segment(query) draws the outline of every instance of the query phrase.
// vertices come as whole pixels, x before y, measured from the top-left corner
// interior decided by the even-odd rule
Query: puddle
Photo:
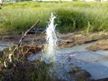
[[[101,79],[108,78],[108,51],[101,51],[103,50],[95,51],[97,52],[87,50],[86,47],[87,47],[92,44],[85,44],[81,45],[78,45],[71,48],[67,48],[59,49],[56,51],[56,56],[55,54],[56,59],[56,63],[54,68],[53,67],[53,71],[55,69],[56,70],[55,75],[60,79],[67,81],[75,81],[70,78],[72,78],[69,74],[68,72],[72,69],[73,65],[75,65],[82,68],[83,69],[90,73],[92,77],[91,78],[96,80]],[[38,59],[42,59],[41,58],[42,53],[34,55],[31,55],[28,59],[31,61]],[[2,42],[0,40],[0,51],[10,46],[10,43]]]
[[[81,45],[78,45],[74,47],[70,48],[68,48],[58,49],[56,55],[55,54],[56,60],[56,68],[53,68],[57,70],[56,76],[57,74],[58,78],[60,78],[66,81],[72,81],[74,80],[70,79],[72,77],[67,74],[71,69],[73,65],[73,64],[79,67],[80,67],[90,73],[92,77],[91,78],[95,80],[101,79],[108,78],[108,59],[103,59],[106,57],[108,57],[108,51],[97,51],[95,52],[87,50],[86,47],[87,47],[92,44],[85,44]],[[39,59],[41,54],[37,54],[36,56],[31,56],[30,55],[29,60]]]
[[[0,41],[0,51],[2,51],[4,49],[9,47],[10,45],[11,47],[11,44],[7,42]]]

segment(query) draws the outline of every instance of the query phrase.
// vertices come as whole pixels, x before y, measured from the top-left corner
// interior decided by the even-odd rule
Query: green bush
[[[53,3],[49,2],[17,2],[19,3],[10,4],[6,4],[0,11],[0,34],[7,33],[9,34],[10,32],[13,33],[20,33],[24,31],[34,24],[37,20],[41,20],[40,21],[39,27],[44,27],[45,29],[48,23],[48,20],[50,16],[51,11],[52,12],[57,16],[56,20],[57,28],[58,31],[63,33],[68,32],[79,31],[81,30],[89,32],[104,31],[108,31],[108,12],[108,3],[90,2],[91,3],[81,2],[64,2],[60,3],[54,2]]]
[[[85,15],[84,16],[84,12],[82,12],[75,10],[70,10],[60,9],[56,12],[57,14],[57,20],[58,28],[64,32],[70,32],[77,31],[83,29],[83,27],[87,26],[87,19]]]

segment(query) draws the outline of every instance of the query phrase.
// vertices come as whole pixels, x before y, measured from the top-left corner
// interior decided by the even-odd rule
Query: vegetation
[[[26,61],[21,61],[23,62],[20,61],[16,61],[18,62],[14,62],[14,66],[13,67],[11,63],[9,67],[5,68],[2,69],[2,72],[0,72],[0,81],[17,81],[15,80],[20,81],[54,81],[53,78],[52,79],[49,73],[49,66],[51,66],[45,63],[46,62],[43,62],[39,61],[41,62],[35,61],[37,62],[31,62],[33,63]]]
[[[8,59],[10,52],[11,54],[15,47],[14,45],[13,47],[7,48],[3,50],[3,53],[0,53],[1,57],[0,55],[0,81],[55,81],[54,78],[53,76],[52,78],[50,71],[48,70],[52,67],[52,63],[48,64],[47,64],[43,61],[39,60],[33,61],[29,61],[26,56],[27,55],[24,55],[25,52],[24,51],[22,52],[21,53],[22,49],[23,46],[15,50],[15,52],[13,52],[13,55],[12,62],[9,61],[9,57]],[[3,63],[5,62],[6,64]]]
[[[50,17],[50,13],[52,12],[57,16],[56,20],[57,28],[58,31],[63,33],[77,31],[82,30],[88,32],[104,31],[108,31],[108,3],[90,2],[91,3],[81,2],[61,2],[63,3],[57,2],[52,2],[54,3],[48,2],[17,2],[19,3],[14,3],[4,4],[4,5],[0,11],[0,34],[11,34],[15,33],[18,34],[29,28],[32,25],[38,20],[40,20],[40,22],[39,27],[43,27],[45,28],[47,26],[49,17]]]

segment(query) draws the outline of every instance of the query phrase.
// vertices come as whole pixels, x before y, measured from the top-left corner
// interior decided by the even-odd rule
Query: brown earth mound
[[[98,41],[94,44],[88,47],[87,49],[94,51],[101,50],[108,50],[108,39],[106,40],[100,40]]]

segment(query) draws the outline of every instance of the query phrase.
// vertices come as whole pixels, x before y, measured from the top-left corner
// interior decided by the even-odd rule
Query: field
[[[8,3],[4,3],[2,7],[0,4],[0,81],[108,81],[108,3],[106,2],[77,2],[79,1],[73,2],[37,2],[25,1],[27,2]],[[37,24],[36,26],[37,28],[40,32],[39,28],[45,29],[41,31],[43,31],[47,28],[46,32],[38,33],[34,34],[28,34],[29,30],[33,29],[34,25],[37,21],[41,21],[40,22],[37,27]],[[52,12],[56,17],[55,22],[54,21],[54,16],[50,18],[50,16]],[[54,24],[56,27],[57,33],[56,33]]]
[[[3,5],[2,9],[0,9],[0,34],[19,34],[26,30],[27,29],[31,26],[38,20],[40,21],[39,27],[46,28],[51,13],[52,11],[57,18],[56,19],[57,28],[56,28],[58,32],[64,33],[78,31],[83,31],[87,33],[90,32],[104,31],[108,31],[108,3],[92,2],[89,3],[85,2],[19,2],[17,3],[8,3]]]

